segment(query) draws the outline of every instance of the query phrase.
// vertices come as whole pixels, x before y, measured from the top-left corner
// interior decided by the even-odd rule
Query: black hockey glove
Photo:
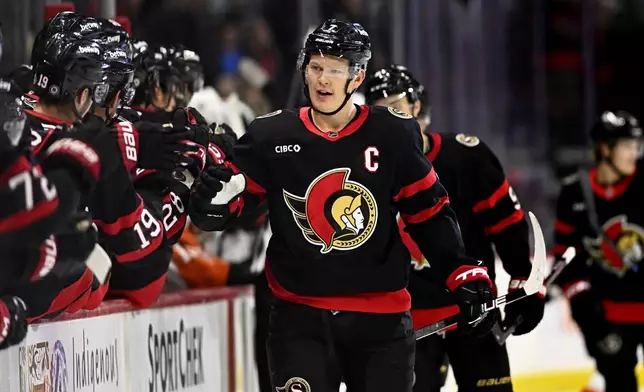
[[[490,285],[489,280],[471,280],[460,285],[454,291],[457,304],[460,310],[458,328],[465,333],[480,337],[484,336],[489,333],[500,317],[500,312],[495,310],[483,313],[481,307],[485,303],[492,301],[495,297],[494,292]]]
[[[211,136],[210,141],[219,147],[225,155],[227,160],[233,160],[234,146],[238,140],[236,135],[230,126],[224,123],[210,123],[210,129],[213,130],[213,134]]]
[[[55,234],[57,242],[59,255],[65,257],[59,261],[67,263],[84,264],[92,252],[97,241],[97,232],[95,228],[92,224],[92,215],[88,212],[78,212],[69,217],[61,229]]]
[[[193,147],[195,151],[190,151],[182,154],[191,161],[185,167],[195,179],[206,165],[206,153],[208,149],[212,131],[207,125],[206,121],[200,113],[195,108],[179,108],[174,111],[172,115],[172,126],[177,129],[185,128],[186,135],[184,143]]]
[[[162,171],[170,172],[178,167],[191,165],[192,159],[184,154],[198,151],[199,147],[183,142],[189,138],[189,132],[183,127],[175,127],[172,125],[164,125],[142,121],[134,124],[136,130],[139,138],[138,148],[138,167],[145,169],[154,169]]]
[[[505,318],[502,323],[503,327],[507,328],[513,325],[517,325],[513,335],[517,336],[529,333],[537,326],[543,317],[546,300],[545,299],[545,287],[543,291],[527,297],[521,300],[507,305],[505,309]],[[523,287],[526,279],[512,279],[510,283],[509,292],[517,290]]]
[[[203,230],[211,231],[221,229],[232,216],[235,209],[231,204],[235,202],[237,197],[245,190],[246,184],[245,178],[243,174],[233,174],[232,170],[222,165],[215,165],[207,167],[192,185],[189,207],[190,216],[196,226]]]
[[[41,164],[43,171],[59,167],[64,167],[74,172],[76,178],[77,178],[83,194],[87,193],[93,190],[97,182],[102,178],[110,176],[123,162],[121,151],[112,130],[106,126],[100,117],[92,115],[82,124],[76,125],[64,131],[64,136],[52,144],[47,150]]]
[[[27,319],[27,308],[24,302],[19,297],[13,296],[4,296],[0,298],[0,350],[21,343],[26,336],[28,330]]]

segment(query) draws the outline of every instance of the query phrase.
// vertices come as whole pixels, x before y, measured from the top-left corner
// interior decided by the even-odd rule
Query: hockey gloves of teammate
[[[192,147],[195,150],[186,152],[183,155],[190,160],[189,164],[184,165],[189,171],[192,176],[196,178],[206,165],[206,152],[209,146],[212,130],[207,126],[207,122],[199,112],[193,108],[179,108],[174,111],[172,115],[172,126],[177,129],[184,129],[186,133],[185,140],[181,142]]]
[[[224,123],[210,123],[210,129],[213,130],[213,134],[211,136],[210,141],[218,146],[222,151],[225,155],[228,160],[232,160],[234,151],[234,146],[238,140],[236,135],[230,126]]]
[[[203,230],[210,231],[222,230],[233,214],[238,211],[238,196],[246,189],[246,180],[243,174],[233,174],[232,170],[222,165],[213,165],[205,169],[191,187],[191,200],[189,204],[189,209],[190,217],[195,225]]]
[[[50,146],[41,162],[41,166],[45,172],[56,167],[64,167],[74,171],[74,177],[78,179],[83,194],[90,192],[101,178],[111,175],[123,162],[119,148],[111,129],[107,127],[100,117],[92,115],[82,124],[76,125],[65,132],[65,136]]]
[[[0,350],[21,343],[26,336],[28,330],[27,319],[27,308],[24,302],[19,297],[11,296],[4,296],[0,298]]]
[[[525,298],[521,300],[507,305],[505,309],[505,318],[502,324],[505,328],[516,325],[513,335],[517,336],[529,333],[537,326],[543,317],[546,300],[545,299],[545,286],[543,291]],[[508,292],[515,291],[523,287],[526,279],[511,279]]]
[[[454,293],[456,302],[459,308],[459,320],[458,327],[462,332],[476,336],[484,336],[489,333],[500,317],[500,312],[497,310],[486,312],[482,312],[482,305],[495,299],[495,292],[492,287],[492,283],[487,274],[487,270],[483,267],[463,266],[453,272],[448,281],[448,288]]]
[[[58,247],[58,253],[66,257],[60,261],[67,263],[74,264],[84,264],[89,257],[95,246],[97,241],[97,231],[92,222],[92,217],[90,213],[85,211],[79,211],[68,218],[61,228],[56,234],[56,239]]]
[[[167,172],[171,172],[178,167],[189,165],[194,161],[184,154],[200,150],[197,146],[187,144],[184,142],[189,136],[189,132],[183,127],[175,127],[171,125],[162,125],[154,123],[141,121],[134,124],[139,139],[138,148],[138,167],[145,169],[154,169]]]

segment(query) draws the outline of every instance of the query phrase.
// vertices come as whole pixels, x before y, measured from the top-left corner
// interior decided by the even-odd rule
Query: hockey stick
[[[534,242],[534,252],[531,272],[523,287],[520,289],[498,297],[492,301],[481,305],[481,310],[483,314],[502,307],[506,305],[536,293],[542,288],[545,279],[546,253],[546,246],[541,227],[535,215],[531,212],[528,213],[531,223]],[[418,340],[439,332],[458,324],[459,319],[457,314],[444,319],[425,327],[416,330],[416,340]]]
[[[560,258],[553,265],[552,270],[548,277],[544,280],[544,285],[546,288],[550,286],[563,270],[572,260],[576,254],[576,249],[573,247],[569,247]],[[496,323],[492,330],[492,334],[499,345],[503,345],[509,336],[514,333],[517,327],[522,323],[523,319],[520,314],[515,321],[505,329],[500,323]]]

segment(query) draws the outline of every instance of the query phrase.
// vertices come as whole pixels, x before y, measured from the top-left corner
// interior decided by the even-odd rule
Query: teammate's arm
[[[493,299],[492,284],[485,267],[480,266],[476,260],[466,257],[463,243],[455,214],[449,205],[449,200],[446,190],[441,184],[433,167],[424,155],[421,148],[422,143],[418,123],[413,120],[406,120],[401,124],[407,129],[399,135],[401,143],[396,176],[399,184],[393,199],[406,226],[405,230],[409,233],[431,265],[431,270],[443,279],[448,289],[455,293],[463,321],[461,328],[470,329],[469,321],[477,319],[480,315],[480,307],[471,305],[484,303]],[[499,315],[494,314],[478,327],[480,332],[487,333]]]
[[[515,192],[508,182],[503,169],[497,157],[482,141],[471,147],[463,146],[464,158],[467,163],[467,170],[472,172],[464,179],[470,182],[465,194],[472,196],[469,205],[470,211],[481,223],[489,240],[493,243],[506,271],[511,277],[508,291],[520,290],[531,272],[529,229],[525,216]],[[521,335],[529,332],[535,328],[543,317],[545,302],[545,292],[541,292],[536,295],[528,297],[523,301],[508,305],[504,322],[508,325],[518,323],[514,334]],[[520,316],[523,322],[517,323]]]

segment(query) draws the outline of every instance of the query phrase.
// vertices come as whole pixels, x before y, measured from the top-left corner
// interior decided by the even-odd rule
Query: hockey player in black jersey
[[[101,23],[91,18],[68,18],[72,21],[59,30],[54,28],[59,19],[67,18],[67,15],[57,15],[41,30],[34,43],[34,91],[39,99],[33,110],[28,111],[28,122],[31,128],[33,150],[39,155],[54,141],[72,131],[81,120],[98,128],[105,121],[92,114],[99,107],[104,106],[110,95],[110,86],[108,82],[108,71],[112,69],[104,57],[106,53],[105,43],[93,35],[101,32]],[[129,172],[137,166],[158,169],[173,168],[181,156],[172,152],[186,147],[178,143],[187,136],[182,133],[176,133],[151,124],[137,124],[137,126],[119,128],[112,132],[113,142],[122,152],[119,166],[115,172],[101,179],[91,197],[83,201],[90,207],[93,220],[99,231],[101,243],[117,263],[125,263],[134,268],[134,262],[158,253],[168,266],[171,250],[163,245],[163,228],[160,218],[156,218],[144,205],[133,187]],[[126,287],[122,290],[115,284],[112,289],[123,293],[134,305],[142,307],[151,304],[160,292],[165,274],[164,270],[157,273],[152,281],[142,287]],[[91,290],[82,290],[85,284],[73,284],[81,288],[82,295],[74,302],[88,308],[98,306],[108,288],[107,284],[98,285],[86,269],[80,279],[91,285]],[[68,311],[78,310],[79,306],[69,306]],[[46,309],[46,314],[56,313],[51,309]],[[127,281],[132,279],[129,273]]]
[[[593,141],[596,166],[589,172],[583,172],[564,179],[557,205],[557,219],[555,225],[555,256],[560,256],[568,245],[576,247],[578,255],[563,272],[557,282],[570,302],[571,314],[583,333],[588,353],[595,359],[597,368],[606,381],[606,392],[634,392],[638,390],[634,369],[637,363],[637,347],[644,343],[644,269],[641,264],[644,253],[644,215],[641,204],[644,193],[644,171],[640,162],[643,131],[636,118],[625,112],[604,112],[593,127],[591,137]]]
[[[350,104],[351,94],[364,82],[366,65],[371,55],[369,35],[360,25],[330,19],[309,34],[298,61],[310,106],[295,110],[280,110],[256,119],[235,147],[232,174],[222,167],[206,170],[193,185],[192,206],[197,210],[211,210],[210,221],[192,221],[206,229],[223,229],[239,215],[257,206],[262,199],[267,199],[273,233],[267,251],[266,273],[271,290],[278,299],[271,310],[267,349],[273,385],[277,390],[335,392],[343,379],[350,391],[412,391],[415,337],[409,312],[411,302],[406,288],[409,275],[409,255],[398,233],[396,215],[400,212],[412,237],[429,257],[436,259],[436,279],[449,289],[462,308],[462,328],[488,331],[495,318],[486,318],[469,306],[492,299],[493,293],[487,271],[474,259],[466,257],[454,213],[430,162],[423,156],[418,124],[412,117],[391,109]]]
[[[493,152],[478,137],[462,134],[455,135],[423,132],[424,152],[436,170],[450,197],[450,202],[457,216],[465,244],[466,254],[483,262],[494,280],[495,260],[493,244],[511,278],[510,290],[517,290],[530,273],[529,229],[516,195],[506,180],[503,169]],[[414,392],[439,392],[441,385],[440,371],[445,353],[449,356],[460,392],[474,391],[481,387],[491,391],[512,391],[509,363],[506,348],[498,344],[490,333],[482,337],[472,336],[458,329],[440,336],[436,334],[417,342]],[[459,311],[451,297],[444,292],[432,273],[433,259],[423,256],[422,251],[402,229],[402,235],[411,252],[413,266],[409,288],[412,299],[412,316],[416,330]],[[428,111],[424,88],[404,66],[392,65],[373,74],[366,83],[366,103],[392,107],[417,118],[423,126],[429,123],[422,114]],[[506,322],[509,326],[520,316],[524,319],[513,334],[518,335],[527,333],[536,327],[543,315],[545,302],[542,296],[531,296],[518,303],[506,306]]]

